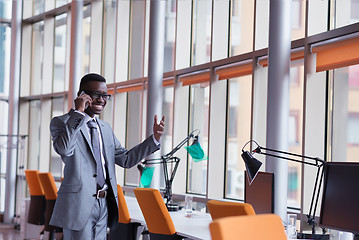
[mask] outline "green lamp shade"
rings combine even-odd
[[[154,170],[156,168],[152,167],[143,167],[141,176],[140,181],[140,186],[138,187],[145,188],[149,188],[152,181]]]
[[[184,148],[185,148],[192,158],[194,162],[200,162],[198,161],[208,160],[208,158],[204,152],[199,142],[197,140],[197,142],[189,146],[185,146]]]

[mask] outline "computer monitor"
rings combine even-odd
[[[274,213],[274,195],[273,191],[274,175],[273,173],[259,172],[254,180],[251,185],[249,184],[247,176],[246,177],[247,172],[245,170],[245,202],[251,204],[257,214],[270,213]]]
[[[323,193],[319,225],[326,228],[350,232],[358,234],[359,232],[359,163],[343,162],[328,162],[325,166]]]

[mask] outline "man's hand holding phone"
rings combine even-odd
[[[82,91],[78,97],[74,100],[75,104],[75,109],[79,111],[84,112],[87,107],[92,104],[92,98],[83,91]]]

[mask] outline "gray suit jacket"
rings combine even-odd
[[[58,192],[58,196],[55,205],[50,224],[51,225],[74,230],[82,230],[88,219],[95,201],[96,185],[96,165],[92,149],[91,140],[84,121],[84,116],[71,109],[69,113],[53,118],[50,124],[50,129],[52,137],[54,149],[61,157],[65,165],[64,170],[64,177]],[[107,183],[110,184],[109,188],[108,205],[109,219],[108,224],[109,226],[118,221],[117,185],[115,171],[115,164],[125,168],[131,168],[148,155],[159,149],[150,136],[141,143],[129,150],[123,148],[113,132],[111,127],[105,122],[97,118],[103,142],[103,152],[106,163],[108,175]]]

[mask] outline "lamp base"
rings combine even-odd
[[[298,233],[297,236],[298,239],[307,239],[324,240],[328,240],[330,239],[330,235],[329,233],[327,234],[321,234],[305,233]]]
[[[178,203],[171,201],[170,202],[166,204],[166,206],[169,212],[178,211],[179,211],[180,208]]]

